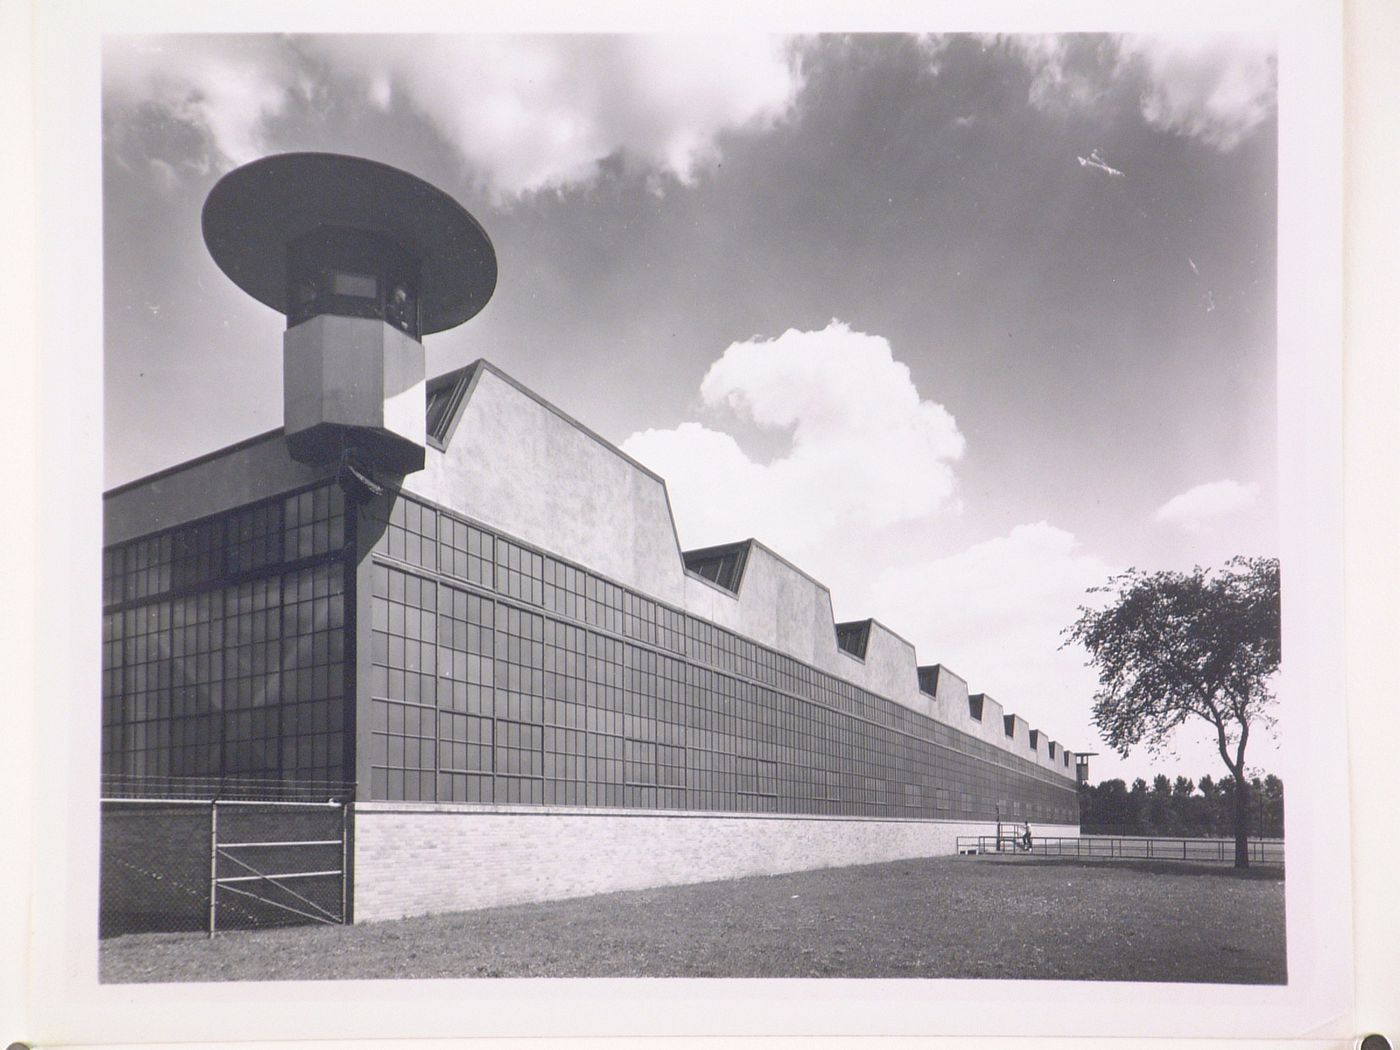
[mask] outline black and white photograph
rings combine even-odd
[[[609,995],[675,995],[666,1035],[788,1031],[705,1012],[735,988],[825,1003],[802,1032],[851,1009],[852,1031],[1203,1036],[1324,1032],[1349,974],[1350,943],[1327,932],[1346,911],[1348,868],[1316,862],[1347,839],[1324,805],[1345,791],[1344,695],[1318,696],[1340,611],[1339,348],[1316,344],[1296,292],[1314,282],[1318,332],[1341,297],[1302,261],[1332,213],[1301,233],[1287,211],[1289,109],[1282,30],[1259,18],[1248,24],[974,31],[927,14],[897,27],[782,30],[764,25],[451,28],[104,29],[98,36],[96,141],[96,380],[100,550],[90,551],[91,696],[64,699],[79,731],[87,904],[63,912],[103,1004],[312,995],[426,996],[493,1006],[383,1035],[560,1034],[563,1020],[513,1017],[510,1002],[544,978],[584,1033],[606,1033]],[[866,1023],[892,1000],[918,1020]],[[1157,1004],[1150,1032],[1131,1021],[1141,1003]]]
[[[105,411],[102,953],[104,980],[434,977],[981,977],[1285,983],[1282,781],[1269,767],[1280,625],[1275,492],[1276,71],[1270,40],[1097,35],[293,36],[111,37],[104,48]]]

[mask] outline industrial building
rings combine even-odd
[[[205,204],[204,238],[220,267],[252,296],[284,313],[285,426],[110,491],[105,496],[102,773],[126,795],[197,794],[346,800],[346,916],[358,921],[759,873],[953,852],[955,836],[990,832],[998,820],[1030,821],[1047,835],[1077,835],[1076,755],[939,664],[920,665],[912,646],[875,619],[835,623],[828,589],[755,539],[690,552],[680,549],[663,479],[484,360],[428,380],[421,338],[475,315],[495,289],[496,261],[488,236],[453,199],[412,176],[370,161],[324,154],[286,154],[257,161],[225,176]]]

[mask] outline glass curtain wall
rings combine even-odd
[[[103,640],[103,775],[137,782],[180,778],[344,782],[346,687],[346,531],[342,490],[333,483],[246,506],[184,526],[109,547],[104,551]]]
[[[391,800],[635,807],[657,809],[991,820],[997,817],[1074,823],[1078,804],[1072,780],[790,658],[426,503],[399,494],[391,503],[372,557],[371,798]]]

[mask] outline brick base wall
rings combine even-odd
[[[500,807],[358,803],[355,807],[353,900],[355,922],[371,921],[557,899],[600,893],[954,853],[957,836],[994,834],[995,824],[866,818],[711,815],[571,809],[525,810]],[[1036,835],[1077,836],[1078,826],[1033,824]]]

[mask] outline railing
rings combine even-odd
[[[1205,863],[1234,863],[1235,843],[1233,839],[1112,836],[1049,837],[1033,836],[1031,849],[1027,850],[1020,844],[1009,844],[1005,835],[959,836],[956,841],[957,854],[991,854],[1109,860],[1142,860]],[[1250,863],[1282,866],[1284,862],[1284,842],[1280,839],[1251,839],[1246,843]]]

